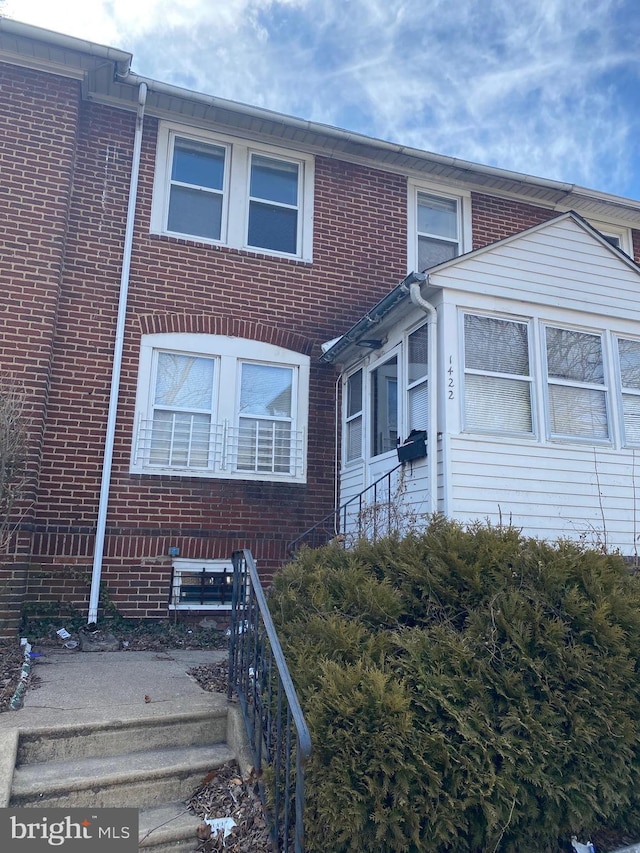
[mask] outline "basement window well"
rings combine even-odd
[[[233,567],[229,560],[206,560],[198,561],[183,559],[175,559],[173,566],[169,606],[169,610],[227,610],[231,609],[233,586]]]

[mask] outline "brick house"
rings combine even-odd
[[[125,616],[164,617],[175,609],[196,612],[225,607],[226,572],[233,549],[249,546],[266,576],[282,563],[288,543],[336,505],[336,473],[346,451],[337,448],[340,383],[334,364],[339,364],[346,389],[356,358],[322,359],[322,343],[345,334],[413,270],[436,269],[575,210],[567,221],[597,242],[618,269],[628,255],[640,260],[640,202],[411,149],[145,79],[132,73],[130,54],[0,18],[0,100],[3,215],[1,227],[2,329],[0,371],[27,392],[29,423],[29,492],[19,526],[2,559],[1,630],[14,631],[21,605],[63,601],[96,618],[100,584]]]

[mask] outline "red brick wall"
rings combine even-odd
[[[126,615],[165,616],[170,576],[169,548],[178,547],[182,558],[207,559],[228,557],[234,548],[250,546],[264,574],[273,570],[285,556],[285,544],[333,508],[335,373],[318,362],[320,343],[343,332],[406,275],[406,178],[324,157],[316,158],[314,256],[312,264],[149,234],[157,123],[148,117],[145,125],[117,427],[103,576],[111,598]],[[26,205],[15,213],[9,253],[0,258],[0,274],[7,274],[19,328],[5,315],[9,351],[20,354],[20,369],[38,391],[40,424],[46,411],[46,429],[33,433],[39,463],[39,489],[34,509],[29,597],[35,601],[58,598],[86,609],[86,577],[91,570],[113,350],[135,115],[92,103],[78,104],[78,84],[60,79],[54,89],[44,75],[10,69],[22,87],[1,92],[19,99],[0,114],[19,115],[22,102],[31,106],[18,125],[18,147],[31,162],[11,162]],[[140,339],[142,334],[167,330],[233,334],[272,342],[311,355],[308,481],[306,485],[129,474]],[[554,216],[553,211],[473,193],[474,246],[483,245]]]
[[[0,136],[5,142],[0,148],[0,204],[3,212],[0,223],[0,376],[25,391],[29,440],[29,492],[22,508],[23,528],[11,544],[11,554],[0,557],[0,634],[15,625],[15,610],[22,595],[24,566],[14,561],[27,558],[31,549],[30,529],[33,522],[47,409],[52,357],[52,347],[68,226],[68,216],[75,152],[80,90],[77,82],[0,64]],[[10,595],[13,614],[6,605],[5,595]]]
[[[539,207],[514,200],[500,198],[478,193],[472,193],[472,237],[474,249],[485,246],[523,230],[546,221],[558,215],[557,211],[547,208]]]

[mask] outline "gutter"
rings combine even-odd
[[[130,272],[142,139],[144,115],[147,93],[147,85],[141,81],[139,88],[135,133],[123,254],[111,384],[104,455],[95,542],[88,616],[88,624],[97,622],[100,587],[112,466],[123,351]]]

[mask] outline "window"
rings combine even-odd
[[[233,566],[228,560],[205,560],[199,561],[184,559],[175,559],[173,563],[172,579],[169,606],[169,610],[226,610],[231,608],[233,588]]]
[[[617,341],[622,393],[623,426],[625,443],[630,444],[640,444],[640,341],[621,338]]]
[[[215,240],[221,240],[224,196],[226,149],[220,146],[204,144],[177,137],[173,141],[173,152],[168,204],[167,230],[171,232],[190,235]]]
[[[182,334],[145,335],[142,343],[139,369],[135,434],[131,470],[138,473],[172,473],[200,476],[305,482],[306,432],[308,401],[309,357],[271,345],[248,340],[212,335]]]
[[[298,229],[298,208],[299,170],[298,164],[251,154],[251,167],[248,236],[248,245],[291,254],[297,254]]]
[[[292,413],[294,368],[252,363],[240,363],[240,392],[237,451],[237,470],[289,474],[291,465],[293,411]]]
[[[633,258],[633,254],[631,230],[627,227],[615,225],[607,223],[591,221],[590,224],[597,229],[606,240],[612,245],[620,249]]]
[[[607,392],[601,340],[600,335],[553,327],[546,327],[546,357],[548,380],[548,407],[550,436],[555,437],[579,437],[589,439],[607,440],[609,436],[607,405]]]
[[[408,424],[408,432],[415,430],[426,430],[428,425],[428,386],[427,382],[428,368],[428,325],[425,324],[408,336],[407,355],[408,359],[407,376]]]
[[[371,386],[371,455],[376,456],[396,449],[398,437],[398,358],[394,357],[370,373]]]
[[[168,352],[158,351],[155,360],[151,428],[149,432],[149,465],[155,465],[188,468],[208,468],[210,463],[212,417],[214,409],[214,381],[215,359]]]
[[[532,390],[527,323],[501,319],[493,317],[464,314],[464,359],[465,371],[464,422],[466,430],[529,434],[533,433],[532,410]]]
[[[308,260],[312,257],[313,162],[312,156],[272,148],[244,140],[220,137],[183,127],[162,123],[159,129],[151,223],[151,230],[155,232]]]
[[[438,264],[456,257],[466,251],[470,244],[470,218],[468,200],[468,194],[454,195],[409,182],[409,226],[408,269],[422,271]]]
[[[345,453],[346,461],[349,462],[362,457],[363,449],[363,371],[360,369],[347,378],[346,389],[346,404]]]

